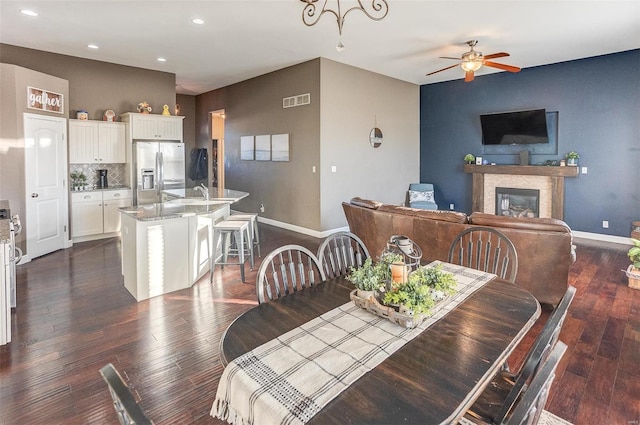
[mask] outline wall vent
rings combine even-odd
[[[310,104],[310,93],[303,94],[289,97],[283,98],[283,108],[287,108],[305,105]]]

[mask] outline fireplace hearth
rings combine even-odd
[[[534,189],[509,188],[501,187],[495,187],[495,194],[496,205],[495,209],[496,215],[532,218],[539,217],[540,194],[540,190]]]

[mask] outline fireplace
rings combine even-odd
[[[504,187],[495,187],[495,196],[496,204],[495,209],[496,215],[533,218],[534,217],[539,217],[540,197],[540,190],[534,189],[506,188]]]

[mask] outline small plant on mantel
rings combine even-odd
[[[567,161],[567,165],[577,165],[577,162],[580,157],[578,153],[574,151],[570,151],[572,152],[567,153],[565,157],[566,157]]]
[[[466,154],[464,158],[464,161],[468,164],[473,164],[475,161],[475,156],[471,154]]]
[[[369,256],[364,262],[361,267],[357,268],[352,267],[350,273],[346,276],[347,280],[351,281],[358,290],[360,298],[367,298],[388,280],[390,273],[388,265],[382,262],[374,264],[371,258]]]

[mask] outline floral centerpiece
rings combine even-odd
[[[385,304],[392,305],[398,305],[401,312],[415,315],[429,312],[436,302],[440,301],[447,296],[455,293],[456,283],[453,274],[442,271],[442,265],[439,264],[433,267],[422,267],[410,274],[407,282],[394,284],[391,289],[385,293],[383,300]]]
[[[137,111],[140,113],[147,114],[149,114],[152,110],[151,106],[146,102],[140,102],[137,107]]]
[[[346,278],[354,284],[358,291],[358,295],[362,298],[367,299],[374,295],[375,291],[385,284],[390,278],[391,273],[388,265],[383,262],[373,263],[372,258],[367,258],[360,268],[352,268]]]

